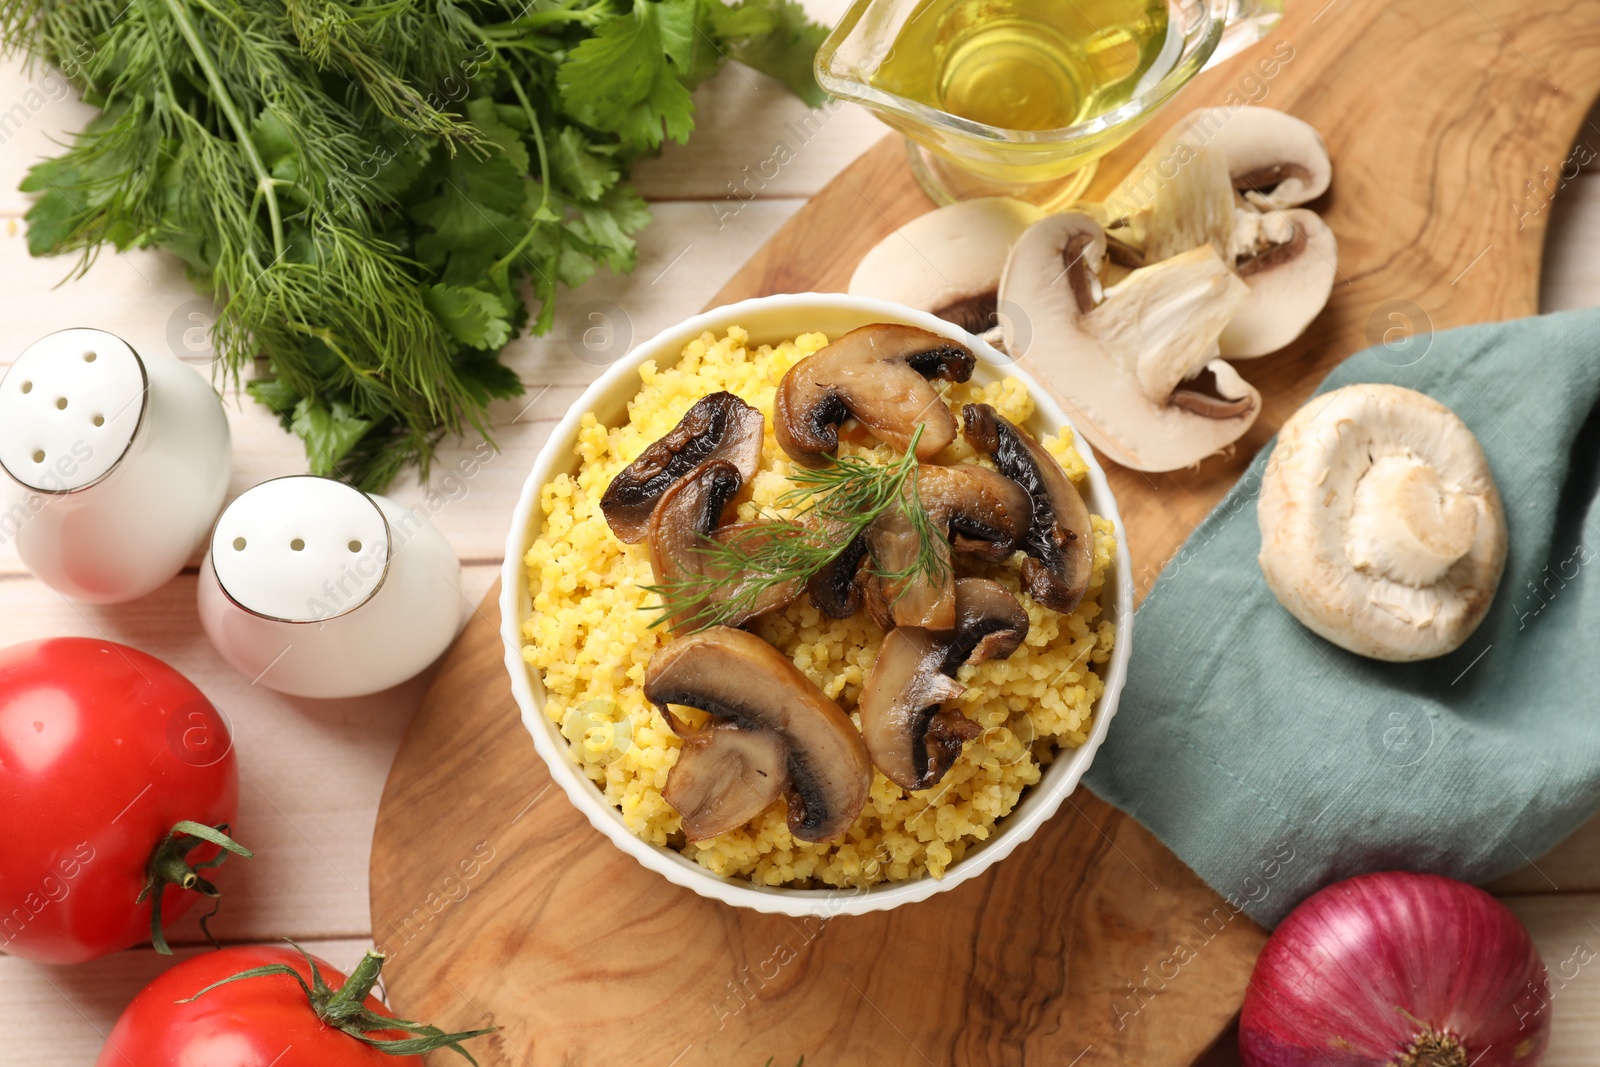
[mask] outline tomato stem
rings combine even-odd
[[[313,980],[308,985],[300,972],[285,964],[272,964],[250,969],[207,986],[179,1003],[190,1003],[216,988],[237,981],[275,975],[291,977],[300,985],[318,1019],[349,1036],[388,1055],[414,1056],[447,1047],[476,1066],[476,1059],[460,1045],[461,1041],[495,1032],[498,1026],[450,1034],[437,1027],[382,1015],[367,1007],[364,1002],[379,977],[385,957],[381,952],[369,950],[340,989],[336,992],[327,984],[315,959],[297,944],[290,942],[309,966]],[[400,1031],[417,1036],[394,1039],[374,1038],[371,1032]]]
[[[198,872],[220,866],[230,853],[253,859],[253,853],[230,837],[228,823],[210,826],[183,819],[174,825],[151,853],[146,866],[146,881],[135,903],[151,900],[151,942],[159,954],[171,955],[172,951],[165,937],[162,920],[162,909],[165,890],[168,885],[196,892],[220,902],[220,893],[216,886]],[[218,845],[219,851],[214,859],[191,864],[188,859],[189,854],[206,844]],[[201,929],[214,948],[220,946],[209,931],[208,920],[217,913],[215,909],[201,919]]]
[[[338,1006],[349,1004],[361,1005],[374,987],[381,973],[381,969],[385,958],[384,954],[375,950],[369,950],[347,979],[344,985],[330,998],[328,1006],[331,1012]]]

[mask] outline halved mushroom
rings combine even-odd
[[[919,460],[929,460],[956,438],[956,422],[931,379],[966,382],[976,366],[973,352],[959,342],[919,328],[895,323],[876,323],[852,330],[788,370],[777,391],[774,414],[777,442],[792,459],[809,466],[821,466],[838,445],[838,425],[853,416],[882,441],[903,452],[920,424],[924,428],[915,452]]]
[[[710,459],[680,479],[661,497],[649,522],[649,549],[657,584],[681,584],[692,580],[703,589],[703,595],[673,617],[674,628],[690,623],[706,606],[739,598],[754,575],[728,575],[711,552],[716,544],[736,544],[745,550],[754,550],[770,526],[759,522],[723,525],[723,519],[743,483],[738,469],[727,460]],[[738,626],[790,604],[803,590],[802,582],[794,581],[766,587],[725,620],[726,625]]]
[[[1037,602],[1063,614],[1075,610],[1087,590],[1092,570],[1094,541],[1090,513],[1075,486],[1055,458],[1038,441],[985,404],[971,404],[963,409],[965,438],[977,450],[989,456],[999,472],[1026,490],[1033,502],[1032,520],[1018,546],[1030,557],[1023,562],[1022,576],[1026,589]]]
[[[1331,163],[1320,136],[1308,123],[1282,112],[1258,107],[1201,109],[1188,116],[1142,160],[1107,197],[1104,204],[1085,207],[1106,229],[1111,260],[1133,267],[1144,266],[1209,243],[1226,257],[1252,293],[1219,336],[1220,354],[1229,359],[1252,358],[1278,350],[1299,336],[1327,303],[1336,273],[1337,241],[1315,212],[1292,209],[1325,193],[1331,180]]]
[[[787,753],[782,737],[771,731],[745,728],[732,723],[720,722],[688,733],[661,796],[680,814],[686,839],[691,842],[706,839],[746,824],[762,812],[783,793],[788,778]]]
[[[1012,242],[1044,214],[1036,206],[1006,197],[988,197],[952,203],[914,219],[880,242],[864,257],[849,281],[848,293],[892,301],[932,313],[977,335],[995,326],[999,283]]]
[[[1101,291],[1097,275],[1106,251],[1104,230],[1089,216],[1072,212],[1050,216],[1029,229],[1013,250],[1002,285],[1002,299],[1020,310],[1005,323],[1007,350],[1031,369],[1074,417],[1074,424],[1093,445],[1121,464],[1136,470],[1165,471],[1192,465],[1233,443],[1249,429],[1260,411],[1260,394],[1217,356],[1217,337],[1250,292],[1209,245],[1131,272],[1121,283]]]
[[[958,757],[965,742],[981,735],[981,727],[947,704],[966,691],[953,677],[962,665],[1010,656],[1025,638],[1029,627],[1026,611],[1004,587],[988,579],[964,578],[956,583],[958,625],[951,633],[941,635],[917,628],[899,628],[888,633],[864,685],[859,705],[863,737],[874,764],[892,781],[908,790],[928,789],[942,779]]]
[[[601,510],[614,533],[626,543],[637,543],[647,536],[651,515],[660,499],[678,480],[710,458],[731,462],[743,480],[748,481],[758,469],[764,433],[764,415],[729,392],[709,393],[694,404],[672,430],[653,443],[615,477],[601,499]]]
[[[1246,201],[1264,212],[1299,206],[1325,193],[1331,183],[1332,169],[1327,147],[1314,127],[1290,114],[1270,108],[1248,106],[1240,108],[1219,107],[1198,110],[1185,118],[1178,135],[1187,142],[1206,145],[1222,153],[1227,162],[1231,184]]]
[[[1278,110],[1256,107],[1237,109],[1205,109],[1190,116],[1185,125],[1186,136],[1197,137],[1206,129],[1213,129],[1209,145],[1226,157],[1231,184],[1241,200],[1230,248],[1236,270],[1250,288],[1251,296],[1219,337],[1220,352],[1227,358],[1252,358],[1279,350],[1300,336],[1328,301],[1337,272],[1337,240],[1318,214],[1298,207],[1322,195],[1330,186],[1332,171],[1329,155],[1319,133],[1306,122]]]
[[[1008,658],[1026,638],[1029,628],[1027,613],[1015,596],[997,582],[988,579],[964,578],[957,581],[957,622],[954,634],[948,638],[947,652],[941,670],[953,677],[961,666]]]
[[[644,684],[644,696],[675,721],[667,705],[692,706],[742,731],[771,734],[783,745],[788,829],[800,841],[819,842],[839,837],[849,829],[865,805],[871,781],[871,762],[860,733],[845,713],[774,647],[748,632],[726,627],[714,627],[670,643],[651,658]],[[687,803],[695,802],[696,825],[712,826],[725,821],[724,814],[748,809],[765,792],[765,783],[748,781],[744,775],[771,768],[747,738],[737,738],[738,758],[713,752],[708,758],[717,759],[716,787],[672,789],[676,767],[669,774],[668,788]],[[705,773],[698,757],[691,757],[691,778]],[[706,745],[711,750],[730,743],[719,738]]]
[[[1486,615],[1502,575],[1507,551],[1506,519],[1492,473],[1474,434],[1449,408],[1422,393],[1392,385],[1359,383],[1314,398],[1283,425],[1262,479],[1258,510],[1262,546],[1259,561],[1268,586],[1289,612],[1314,632],[1351,652],[1387,661],[1410,661],[1442,656],[1462,646]]]
[[[1262,214],[1239,209],[1231,246],[1236,271],[1251,290],[1249,297],[1221,332],[1218,341],[1222,355],[1235,359],[1260,357],[1285,347],[1301,335],[1328,302],[1337,272],[1337,240],[1316,212],[1297,208]]]

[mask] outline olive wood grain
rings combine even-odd
[[[475,1048],[482,1064],[790,1065],[803,1054],[812,1065],[1186,1064],[1203,1051],[1233,1016],[1263,936],[1133,821],[1081,790],[1037,836],[984,876],[938,898],[883,915],[804,922],[734,910],[672,886],[612,849],[554,789],[521,726],[504,678],[493,591],[441,667],[390,773],[378,819],[370,869],[374,938],[392,957],[387,987],[399,1013],[457,1028],[493,1023],[503,1028]],[[1318,206],[1340,240],[1339,276],[1329,308],[1290,350],[1242,367],[1266,401],[1260,422],[1232,453],[1185,472],[1152,476],[1111,467],[1141,594],[1251,457],[1337,361],[1390,331],[1503,319],[1535,312],[1549,175],[1560,175],[1582,120],[1600,89],[1600,1],[1536,4],[1520,0],[1314,0],[1294,6],[1272,39],[1202,76],[1152,125],[1104,165],[1094,187],[1103,191],[1174,118],[1197,106],[1251,99],[1301,115],[1323,131],[1336,165],[1333,190]],[[795,215],[719,293],[714,303],[777,292],[842,289],[860,256],[893,228],[932,207],[910,178],[899,141],[889,138],[865,154]]]

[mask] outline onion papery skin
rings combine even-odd
[[[1241,1012],[1239,1042],[1243,1067],[1531,1067],[1545,1056],[1552,1011],[1544,965],[1525,928],[1507,907],[1479,888],[1436,875],[1390,872],[1359,876],[1322,889],[1301,903],[1274,931],[1256,964]],[[1430,1053],[1416,1048],[1417,1040],[1431,1033],[1444,1047]]]

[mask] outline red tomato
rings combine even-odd
[[[167,971],[152,982],[132,1002],[113,1027],[95,1067],[406,1067],[422,1067],[420,1056],[391,1056],[324,1022],[302,986],[286,973],[245,978],[212,990],[187,1003],[181,1003],[212,984],[254,968],[271,965],[288,966],[313,986],[312,972],[306,958],[294,949],[253,946],[204,953]],[[345,986],[346,977],[319,958],[316,963],[329,990],[336,992]],[[377,998],[365,994],[361,1000],[371,1017],[392,1018]],[[365,978],[352,990],[369,989],[377,974],[377,960],[369,957]],[[371,1030],[366,1035],[379,1041],[414,1037],[401,1031]]]
[[[147,865],[176,823],[186,820],[213,827],[234,822],[240,785],[230,734],[219,713],[194,685],[162,661],[124,645],[84,638],[58,638],[0,648],[0,870],[0,946],[6,953],[45,963],[79,963],[150,939],[152,900],[137,901],[148,882]],[[162,892],[162,920],[173,920],[194,905],[200,894],[169,883]],[[190,864],[213,859],[219,850],[208,844],[186,856]]]

